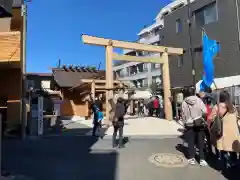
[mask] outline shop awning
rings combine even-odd
[[[220,78],[215,78],[214,80],[217,87],[217,90],[218,89],[222,89],[234,86],[239,86],[240,84],[240,75],[236,76],[232,76]],[[198,92],[200,88],[200,85],[202,81],[201,79],[196,85],[196,92]],[[211,87],[213,90],[216,89],[215,85],[213,83]]]

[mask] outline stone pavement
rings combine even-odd
[[[177,130],[182,127],[177,123],[174,121],[168,121],[164,119],[161,119],[153,117],[134,117],[128,116],[125,118],[125,122],[124,133],[126,136],[137,137],[139,138],[140,136],[143,137],[149,136],[153,137],[153,136],[157,137],[162,136],[178,136],[182,134]],[[76,129],[81,128],[86,130],[86,135],[91,135],[92,120],[79,120],[75,118],[74,120],[68,121],[64,121],[65,127],[68,129]],[[111,136],[113,132],[113,127],[109,127],[105,132],[106,137],[107,136]],[[88,128],[90,130],[88,131],[87,131]]]
[[[103,139],[103,140],[88,136],[76,136],[59,136],[33,140],[28,139],[24,141],[12,139],[3,141],[3,168],[15,174],[22,174],[34,180],[119,180],[207,180],[209,179],[214,180],[239,180],[240,174],[234,171],[224,172],[222,173],[216,170],[219,169],[217,161],[209,160],[210,167],[200,167],[199,165],[191,166],[187,165],[186,161],[181,151],[183,151],[182,142],[179,138],[147,139],[133,139],[129,141],[124,149],[111,149],[111,139]],[[151,156],[157,154],[159,156]]]

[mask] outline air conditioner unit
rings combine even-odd
[[[0,18],[9,17],[13,16],[12,15],[12,10],[13,0],[0,0]]]

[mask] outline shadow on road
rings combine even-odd
[[[116,166],[118,159],[118,153],[114,150],[102,150],[94,149],[92,152],[91,147],[100,139],[89,136],[79,136],[79,134],[83,134],[77,129],[72,129],[58,136],[51,136],[40,139],[31,140],[29,139],[23,141],[16,139],[5,139],[3,142],[3,169],[14,174],[20,174],[31,178],[35,180],[74,180],[78,179],[85,180],[115,180]],[[85,133],[86,132],[91,130],[84,129]]]
[[[205,156],[209,166],[210,167],[215,170],[221,172],[221,173],[226,179],[231,180],[237,180],[240,175],[239,167],[227,168],[224,165],[223,161],[218,160],[216,156],[216,155],[209,153],[205,153]],[[175,146],[176,150],[177,150],[185,155],[186,159],[187,157],[187,147],[182,144],[178,144]],[[197,157],[196,158],[199,162],[199,158]],[[183,138],[182,136],[181,138]]]

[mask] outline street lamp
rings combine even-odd
[[[26,89],[25,85],[26,81],[26,41],[27,23],[27,1],[22,0],[21,13],[22,19],[21,17],[22,22],[21,37],[21,50],[22,68],[22,95],[21,99],[22,103],[21,114],[22,124],[21,133],[22,139],[25,139],[26,137],[26,128],[27,122],[26,105],[25,99],[26,95]]]

